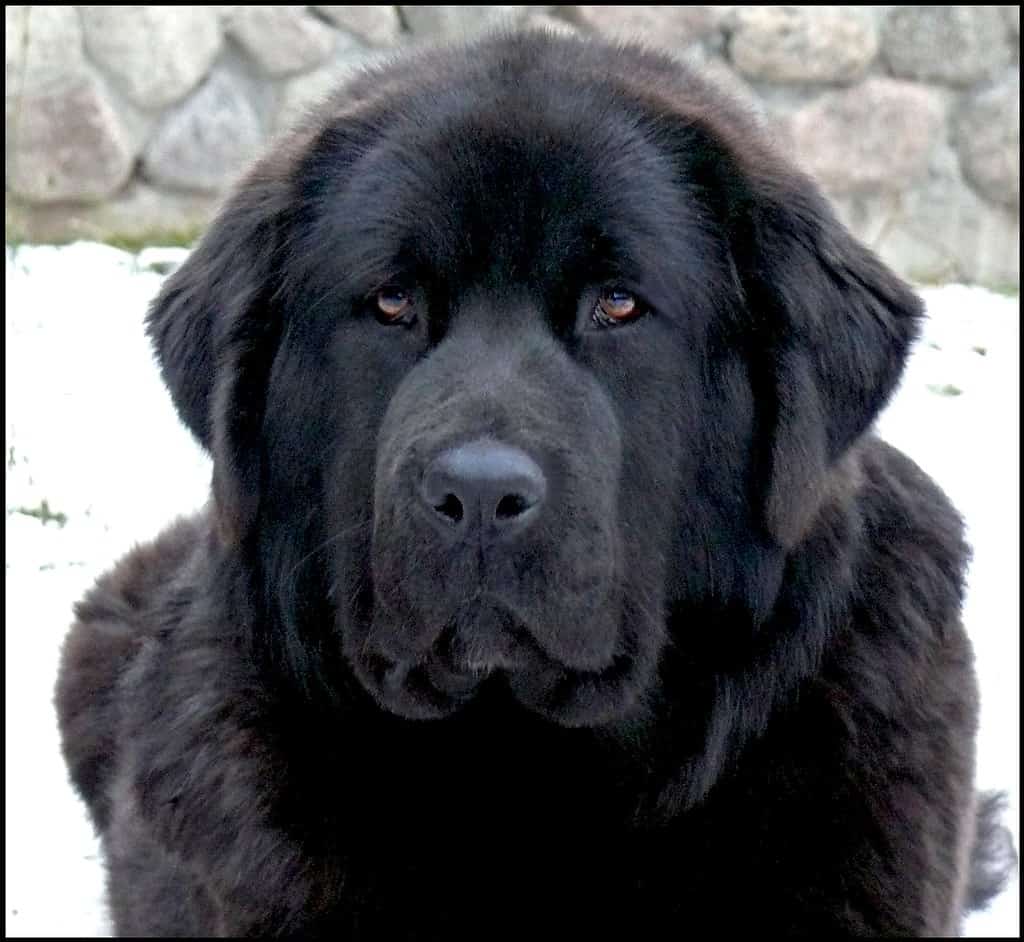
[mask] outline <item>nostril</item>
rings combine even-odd
[[[496,520],[512,520],[526,512],[534,504],[521,495],[515,494],[505,496],[499,501],[495,513]]]
[[[445,495],[443,501],[439,504],[435,505],[434,509],[442,516],[454,523],[459,523],[463,519],[464,513],[463,505],[456,495],[450,493]]]
[[[523,532],[537,516],[547,494],[547,482],[541,467],[524,451],[491,439],[480,439],[440,452],[425,466],[419,486],[421,506],[435,526],[440,527],[445,539],[460,539],[475,531],[510,536]]]

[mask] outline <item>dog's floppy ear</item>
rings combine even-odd
[[[869,427],[896,388],[924,309],[915,293],[845,229],[810,180],[792,171],[759,189],[756,182],[749,205],[749,242],[743,249],[742,267],[745,293],[763,349],[761,363],[774,392],[771,442],[765,461],[767,474],[764,496],[765,521],[770,535],[783,547],[795,546],[811,523],[831,485],[831,469]]]
[[[843,227],[814,183],[779,156],[758,124],[737,105],[692,75],[673,97],[661,99],[662,115],[668,119],[686,183],[708,202],[725,240],[735,278],[759,416],[758,440],[764,443],[757,465],[764,522],[769,536],[785,549],[797,545],[836,482],[834,468],[848,449],[869,427],[897,386],[924,309],[913,291]]]
[[[767,143],[761,130],[732,106],[717,108],[689,116],[683,131],[688,177],[698,179],[722,226],[740,291],[763,445],[756,470],[763,487],[760,496],[767,533],[786,549],[799,543],[835,482],[834,468],[848,449],[869,427],[897,386],[924,308],[912,290],[851,235],[839,221],[814,183],[786,163]]]
[[[287,184],[279,167],[264,161],[243,180],[184,264],[168,278],[147,314],[147,327],[165,380],[181,419],[214,457],[214,494],[221,535],[232,542],[242,536],[253,522],[259,502],[260,454],[259,436],[263,415],[266,385],[280,330],[280,319],[274,308],[287,208]]]

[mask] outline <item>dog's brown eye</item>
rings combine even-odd
[[[378,319],[385,323],[396,323],[408,318],[412,305],[412,299],[410,293],[397,289],[383,289],[377,293],[376,300]]]
[[[636,297],[627,291],[611,288],[607,288],[602,290],[594,312],[594,318],[597,323],[603,325],[621,324],[632,320],[641,313],[641,306]]]

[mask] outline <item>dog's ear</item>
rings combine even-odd
[[[807,530],[832,484],[832,470],[853,443],[869,428],[897,386],[924,309],[914,292],[844,228],[811,181],[799,174],[788,173],[784,181],[773,180],[766,188],[753,190],[748,245],[744,247],[745,291],[765,357],[760,361],[774,392],[771,443],[766,456],[765,520],[769,533],[781,546],[793,547]]]
[[[799,543],[835,482],[834,469],[846,451],[869,427],[896,387],[923,314],[923,304],[910,288],[843,227],[814,183],[778,156],[760,129],[732,106],[723,105],[688,117],[682,128],[687,179],[696,179],[719,221],[735,275],[759,417],[758,439],[764,444],[755,469],[763,486],[760,497],[767,534],[786,549]]]
[[[263,427],[268,386],[284,329],[285,297],[294,295],[299,277],[289,271],[285,256],[294,255],[305,223],[329,197],[324,194],[347,176],[351,163],[377,132],[387,113],[382,108],[366,106],[361,113],[328,98],[320,109],[312,111],[241,179],[208,230],[183,265],[169,277],[147,314],[147,327],[163,375],[182,421],[211,453],[214,461],[213,492],[220,536],[233,544],[250,532],[260,507],[260,482],[264,470]],[[367,97],[368,75],[362,77],[347,97]]]
[[[258,507],[261,451],[259,441],[267,382],[280,331],[280,318],[275,306],[281,271],[280,259],[289,206],[288,185],[280,166],[264,161],[243,180],[184,264],[169,277],[147,313],[147,327],[161,370],[181,419],[214,457],[213,491],[221,535],[232,542],[240,538],[252,524]]]

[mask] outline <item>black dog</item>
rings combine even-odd
[[[114,924],[121,934],[332,934],[337,938],[444,939],[624,933],[627,938],[674,937],[689,932],[948,934],[999,886],[1000,869],[979,866],[1000,839],[993,802],[977,803],[972,779],[977,702],[971,649],[959,621],[966,553],[959,516],[920,469],[868,431],[898,381],[923,308],[912,292],[840,226],[813,185],[776,155],[742,113],[680,65],[636,47],[522,34],[413,56],[356,80],[248,175],[184,266],[170,278],[149,313],[149,328],[180,415],[215,458],[212,508],[131,553],[79,604],[56,694],[68,765],[104,839]]]

